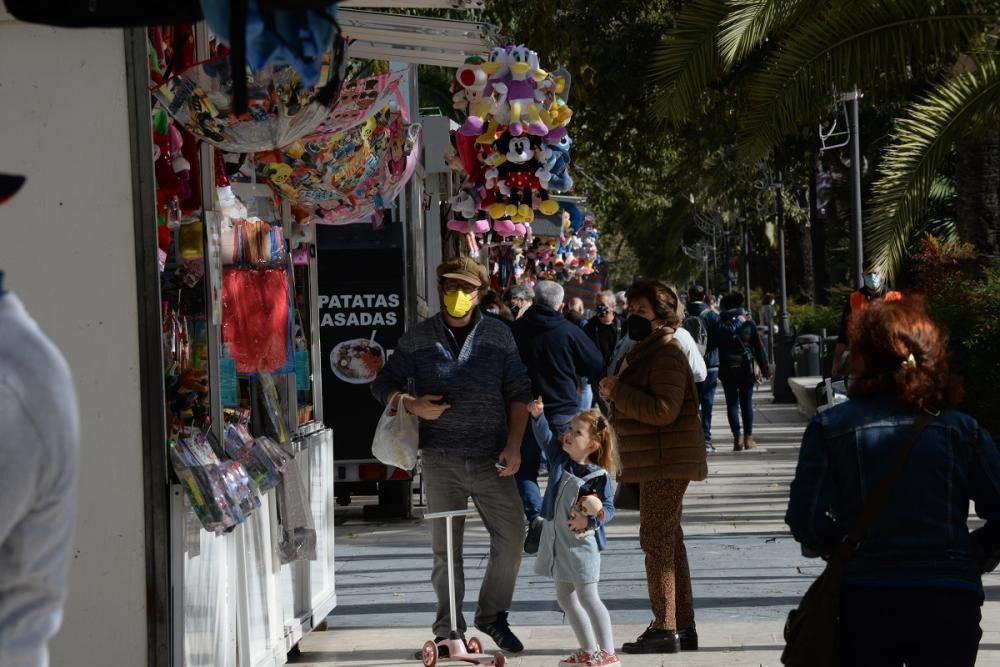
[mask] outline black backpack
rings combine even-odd
[[[682,327],[689,332],[698,348],[700,354],[704,356],[707,351],[709,340],[708,328],[702,314],[696,315],[688,315],[682,322]]]
[[[737,316],[720,321],[719,328],[719,346],[723,356],[722,363],[729,368],[734,368],[753,363],[754,359],[752,348],[753,336],[756,326],[747,314]]]

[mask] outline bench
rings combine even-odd
[[[811,419],[817,413],[816,396],[816,386],[823,382],[823,376],[804,376],[802,377],[791,377],[787,380],[798,405],[798,409],[801,415]]]

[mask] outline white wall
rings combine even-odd
[[[81,406],[82,436],[79,517],[64,627],[51,646],[53,667],[115,665],[138,667],[146,663],[144,532],[137,305],[130,161],[123,36],[120,30],[69,31],[14,23],[0,8],[0,172],[24,174],[29,179],[19,195],[0,209],[0,269],[6,273],[5,287],[15,291],[70,362]]]

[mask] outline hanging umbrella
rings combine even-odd
[[[277,194],[303,208],[313,209],[327,202],[347,199],[350,193],[379,166],[382,156],[388,149],[388,129],[390,112],[386,111],[374,116],[360,126],[333,133],[319,133],[309,136],[286,149],[256,156],[258,178],[268,181]]]
[[[306,209],[313,209],[328,202],[347,201],[362,183],[382,167],[389,151],[394,129],[398,138],[404,117],[401,112],[390,111],[390,105],[403,108],[399,87],[403,76],[402,72],[351,80],[345,84],[333,108],[315,131],[282,149],[257,156],[259,177],[269,182],[277,194]]]
[[[393,158],[396,149],[390,149],[390,155],[384,167],[363,182],[351,195],[347,201],[334,208],[319,207],[315,221],[322,224],[352,224],[370,221],[379,227],[383,213],[399,195],[412,176],[419,161],[421,141],[420,126],[414,123],[406,132],[402,158]],[[390,139],[391,144],[397,144],[397,139]]]
[[[257,70],[247,67],[246,74],[248,105],[246,113],[236,113],[233,107],[233,76],[229,56],[224,54],[192,67],[169,79],[153,91],[156,97],[174,118],[196,136],[227,152],[244,153],[272,150],[287,145],[312,132],[325,120],[340,90],[344,57],[344,42],[338,36],[327,55],[316,87],[306,87],[294,66],[279,64]]]
[[[397,196],[412,174],[419,156],[419,125],[404,126],[402,114],[384,109],[359,126],[338,132],[313,135],[285,149],[258,156],[258,178],[269,181],[276,193],[292,202],[298,209],[306,211],[317,222],[332,224],[347,224],[369,218],[382,209]]]

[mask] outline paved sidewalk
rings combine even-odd
[[[804,422],[793,405],[772,405],[769,390],[755,396],[755,437],[761,447],[751,452],[734,453],[730,446],[721,391],[713,417],[713,432],[719,451],[710,458],[708,480],[690,485],[684,508],[684,527],[692,575],[701,650],[677,655],[623,656],[623,664],[636,667],[687,666],[778,665],[782,644],[781,633],[784,617],[821,569],[821,562],[802,558],[782,521]],[[360,508],[345,508],[337,535],[337,607],[328,619],[329,631],[307,635],[291,663],[319,667],[414,667],[413,653],[428,637],[434,608],[428,526],[422,521],[369,524],[361,522]],[[603,554],[601,593],[615,624],[615,640],[618,646],[639,634],[650,620],[642,554],[638,541],[638,513],[622,511],[608,527],[609,547]],[[553,666],[577,645],[556,603],[551,581],[533,574],[533,556],[524,557],[510,620],[527,649],[507,663],[519,667]],[[477,518],[467,523],[465,557],[467,584],[465,615],[471,623],[488,547],[486,532]],[[1000,604],[990,601],[985,608],[979,665],[1000,665]],[[1000,597],[1000,577],[991,574],[986,581],[988,597]],[[496,648],[488,638],[482,640],[488,653]]]

